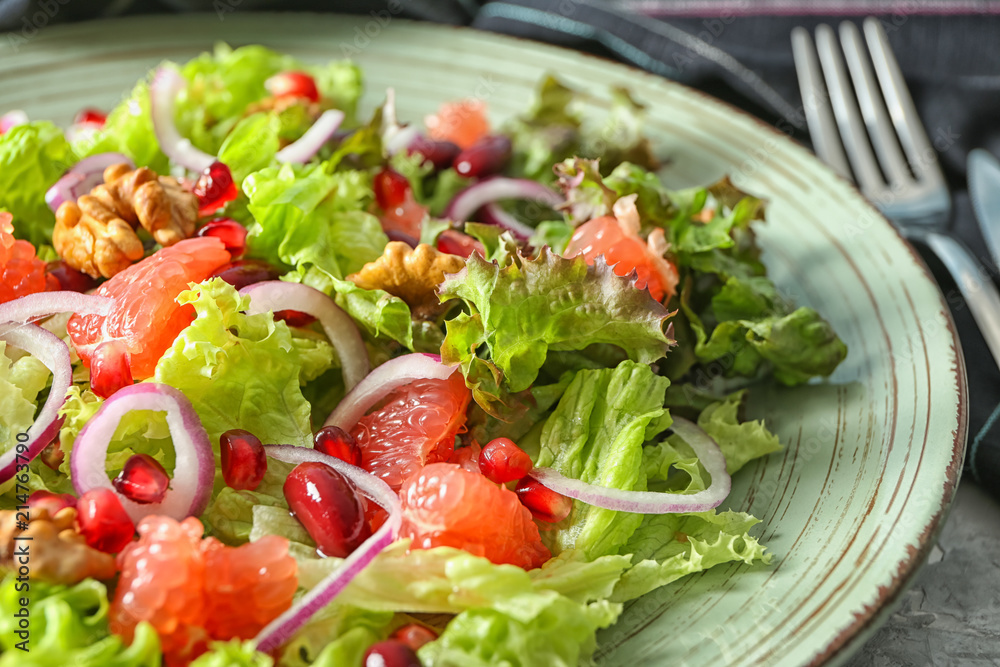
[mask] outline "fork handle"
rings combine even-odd
[[[1000,366],[1000,294],[982,264],[976,260],[967,247],[953,237],[935,232],[928,232],[918,236],[938,256],[951,274],[969,307],[990,350],[996,363]]]

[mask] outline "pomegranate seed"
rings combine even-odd
[[[314,435],[314,449],[341,460],[355,466],[360,466],[362,462],[362,452],[354,437],[339,427],[330,425],[322,428]]]
[[[154,458],[147,454],[135,454],[128,459],[119,475],[112,481],[112,485],[121,495],[139,504],[160,503],[166,495],[170,481],[162,465]]]
[[[346,557],[371,535],[369,524],[365,521],[362,501],[353,483],[323,463],[307,462],[297,465],[285,480],[283,487],[285,497],[293,514],[297,517],[317,545],[319,552],[324,556]]]
[[[425,626],[416,623],[413,623],[402,626],[392,633],[390,638],[398,641],[410,648],[414,652],[424,645],[438,639],[438,634],[434,630]]]
[[[411,187],[407,178],[401,174],[389,168],[384,168],[376,174],[373,180],[373,188],[378,206],[386,211],[399,207],[405,204],[411,191]]]
[[[46,272],[49,276],[53,276],[58,282],[58,289],[83,293],[89,291],[97,286],[97,280],[88,275],[69,266],[62,260],[49,262],[46,267]]]
[[[425,163],[430,162],[436,171],[450,168],[461,151],[461,147],[449,141],[435,141],[422,136],[419,136],[408,145],[407,152],[411,155],[417,153],[425,158]]]
[[[73,124],[90,124],[101,128],[105,125],[107,118],[107,114],[95,108],[84,108],[77,113],[73,120]]]
[[[58,470],[65,459],[65,454],[61,448],[61,444],[57,434],[54,439],[40,452],[39,458],[45,465],[54,470]]]
[[[421,667],[421,663],[413,650],[402,642],[390,639],[373,644],[366,652],[363,659],[362,667]]]
[[[295,310],[287,309],[274,312],[274,319],[278,321],[283,321],[291,327],[305,327],[310,325],[317,320],[313,315]]]
[[[205,170],[192,188],[192,192],[199,198],[199,216],[206,216],[216,212],[238,196],[238,191],[229,168],[224,163],[216,161]]]
[[[312,102],[319,102],[320,96],[314,78],[306,72],[298,71],[285,71],[274,75],[265,81],[265,88],[275,97],[282,97],[286,96],[306,98]]]
[[[32,493],[27,500],[27,504],[29,508],[40,510],[45,509],[50,517],[52,517],[61,510],[67,507],[76,507],[77,502],[77,498],[70,494],[57,494],[44,490],[39,490]]]
[[[127,347],[123,341],[118,339],[112,339],[99,344],[92,355],[90,365],[91,381],[91,389],[94,393],[103,398],[108,398],[120,389],[133,384],[133,378],[131,372]]]
[[[533,465],[529,455],[508,438],[497,438],[488,443],[480,452],[479,461],[479,468],[486,477],[495,483],[502,484],[523,478],[531,471]]]
[[[467,258],[474,252],[478,252],[485,257],[485,250],[482,244],[469,235],[453,230],[446,230],[439,235],[436,247],[441,252],[456,255]]]
[[[213,272],[212,277],[220,277],[238,290],[249,285],[269,280],[276,280],[281,274],[276,268],[264,261],[260,260],[244,259],[223,266]]]
[[[556,523],[566,518],[572,510],[572,500],[544,486],[534,478],[527,476],[521,479],[515,490],[522,504],[528,508],[535,519],[549,523]]]
[[[227,485],[238,490],[255,490],[260,484],[267,470],[267,460],[266,453],[260,440],[250,432],[238,428],[224,432],[220,438],[221,461],[223,477]]]
[[[235,259],[243,255],[246,248],[247,229],[236,221],[229,218],[215,218],[200,228],[197,233],[198,237],[211,236],[216,237],[223,241],[226,250]]]
[[[505,166],[511,155],[512,147],[511,141],[507,137],[498,135],[484,137],[471,146],[461,151],[454,159],[454,168],[460,175],[471,178],[491,175],[497,173]]]
[[[385,232],[390,241],[397,241],[407,243],[411,248],[415,248],[419,244],[419,240],[404,232],[393,229],[386,229]]]
[[[84,493],[77,501],[78,515],[77,519],[80,531],[88,545],[103,552],[114,554],[122,550],[133,538],[135,531],[134,523],[124,509],[117,495],[110,488],[97,488]]]

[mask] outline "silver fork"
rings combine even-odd
[[[925,243],[942,261],[951,274],[969,306],[996,362],[1000,365],[1000,296],[988,273],[965,246],[946,232],[951,212],[951,199],[933,148],[920,121],[900,69],[878,19],[868,17],[863,24],[866,49],[857,26],[847,21],[839,25],[840,43],[829,25],[821,25],[816,28],[815,45],[806,28],[796,27],[791,34],[793,53],[808,126],[818,156],[846,179],[855,180],[865,196],[909,238]]]

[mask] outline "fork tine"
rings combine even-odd
[[[846,21],[840,24],[841,43],[854,86],[859,106],[877,155],[890,184],[910,182],[912,177],[906,163],[906,159],[895,139],[895,132],[885,108],[879,101],[882,95],[867,56],[857,26],[853,23]]]
[[[887,107],[898,136],[915,174],[919,180],[926,179],[943,183],[943,176],[937,161],[936,154],[927,136],[883,28],[877,19],[870,17],[864,21],[864,30],[872,60]]]
[[[840,134],[852,168],[857,178],[857,183],[868,197],[884,189],[884,180],[879,170],[857,105],[854,101],[848,74],[834,32],[830,26],[823,24],[816,28],[816,40],[817,50],[829,91],[835,118],[840,129]]]
[[[843,177],[852,180],[852,175],[839,135],[811,36],[805,28],[797,27],[792,30],[791,36],[793,55],[802,101],[807,123],[816,152],[823,161]]]

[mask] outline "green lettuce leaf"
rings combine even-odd
[[[190,663],[190,667],[273,667],[274,659],[263,653],[256,651],[254,642],[235,639],[228,642],[213,642],[209,651]]]
[[[567,476],[603,487],[644,491],[647,487],[647,476],[643,461],[643,443],[667,428],[671,422],[664,406],[664,397],[669,381],[655,374],[644,364],[627,361],[612,369],[579,371],[543,428],[537,465],[550,467]],[[616,554],[642,522],[642,515],[611,511],[575,501],[572,513],[548,535],[555,553],[570,549],[579,550],[591,559],[608,554]]]
[[[262,258],[276,265],[297,268],[302,275],[311,268],[331,278],[342,279],[380,256],[388,240],[377,218],[365,211],[373,196],[370,175],[360,171],[328,173],[324,165],[300,167],[287,164],[280,167],[270,167],[253,173],[244,181],[243,189],[249,200],[248,208],[255,221],[249,228],[248,251],[251,256]]]
[[[750,461],[781,449],[781,444],[777,437],[766,428],[763,421],[741,421],[738,414],[746,395],[746,389],[730,394],[724,401],[714,403],[706,407],[698,417],[698,425],[718,443],[726,459],[728,473],[733,474]]]
[[[0,584],[0,647],[4,651],[0,657],[0,667],[159,667],[162,660],[157,632],[146,622],[138,624],[132,644],[127,647],[119,636],[110,634],[108,626],[108,594],[105,586],[93,579],[87,579],[72,587],[46,584],[38,581],[18,581],[14,575],[8,575]],[[30,628],[26,632],[19,627],[18,614],[24,614],[30,619]],[[22,601],[27,603],[27,611],[22,613]]]
[[[433,165],[418,153],[409,154],[401,150],[389,158],[389,165],[408,179],[412,188],[414,197],[421,205],[428,207],[429,214],[434,217],[441,216],[450,202],[459,192],[472,183],[472,180],[458,174],[454,169],[434,170]]]
[[[13,215],[15,236],[29,241],[36,246],[51,243],[55,217],[45,200],[45,193],[77,160],[63,134],[62,130],[49,121],[33,121],[13,128],[0,136],[0,210],[6,210]]]
[[[241,183],[251,173],[269,166],[280,148],[279,136],[282,129],[281,121],[277,114],[269,113],[255,113],[240,120],[224,140],[219,150],[218,159],[229,167],[236,183]]]
[[[668,312],[643,291],[636,290],[604,264],[589,267],[581,256],[567,260],[543,248],[537,259],[522,258],[503,268],[474,254],[468,259],[465,269],[445,280],[439,288],[440,298],[462,298],[470,310],[447,322],[447,333],[441,353],[445,363],[459,364],[478,403],[491,414],[497,414],[496,404],[505,402],[504,392],[516,393],[529,388],[536,378],[549,350],[579,350],[595,343],[609,343],[621,347],[629,357],[642,363],[649,363],[663,356],[671,343],[663,331]],[[476,353],[482,345],[487,351],[489,359],[479,358]]]
[[[0,340],[0,447],[6,450],[16,444],[16,435],[27,431],[34,422],[37,398],[49,381],[49,370],[38,360],[31,356],[23,356],[13,362],[7,354],[7,344]]]
[[[293,337],[286,324],[274,321],[270,314],[246,315],[247,300],[221,279],[214,279],[195,286],[176,297],[179,303],[193,305],[197,315],[192,324],[182,331],[157,364],[154,379],[181,390],[192,403],[216,448],[220,434],[235,427],[248,430],[267,443],[312,446],[311,408],[303,396],[300,385],[308,378],[316,377],[334,362],[332,347],[323,340]]]
[[[169,161],[162,151],[156,138],[151,116],[148,78],[138,82],[128,96],[112,109],[109,113],[104,127],[94,135],[82,135],[72,143],[74,152],[83,157],[109,152],[121,153],[132,159],[137,166],[146,166],[155,171],[164,174],[169,172]]]
[[[556,594],[544,597],[540,594],[530,610],[519,610],[515,613],[492,609],[474,609],[460,613],[450,622],[437,640],[423,646],[418,652],[421,663],[427,667],[486,667],[496,665],[512,667],[551,667],[555,665],[570,666],[589,663],[596,647],[596,630],[612,625],[621,613],[621,606],[604,600],[583,605]]]
[[[277,508],[288,515],[288,506],[283,493],[283,483],[293,466],[274,459],[269,459],[267,469],[259,486],[254,490],[237,490],[225,485],[213,499],[201,518],[211,534],[226,544],[236,546],[250,541],[252,532],[255,528],[262,534],[267,534],[255,520],[255,508]],[[271,531],[271,533],[292,539],[292,536],[283,532]],[[300,530],[302,525],[296,521]],[[298,532],[294,537],[301,537]]]
[[[314,615],[306,625],[290,639],[282,649],[280,663],[284,667],[341,667],[349,665],[361,665],[364,653],[372,644],[387,637],[394,617],[393,612],[364,610],[346,605],[338,598],[337,602],[324,608]]]

